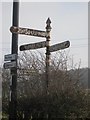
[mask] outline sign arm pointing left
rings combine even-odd
[[[32,29],[24,28],[13,26],[9,28],[11,29],[10,30],[12,33],[19,34],[27,35],[41,37],[48,37],[48,33],[46,31],[36,30]]]

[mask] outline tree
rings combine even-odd
[[[88,114],[88,111],[87,100],[89,104],[88,98],[90,97],[90,96],[87,95],[85,90],[83,89],[79,80],[79,74],[80,66],[75,72],[75,68],[74,67],[70,68],[74,71],[74,76],[76,77],[72,77],[70,70],[68,68],[70,58],[69,57],[68,53],[64,52],[66,51],[60,52],[58,52],[52,56],[51,60],[50,69],[50,77],[49,84],[48,88],[49,94],[46,95],[45,92],[46,87],[45,68],[45,56],[40,53],[33,53],[29,51],[30,52],[23,52],[20,56],[18,60],[18,84],[17,88],[18,102],[18,109],[17,111],[19,120],[28,120],[32,118],[33,119],[37,118],[38,119],[42,118],[42,119],[46,118],[50,119],[55,118],[62,118],[66,119],[67,118],[74,119],[90,117],[90,111]],[[2,87],[4,92],[6,88],[8,88],[6,91],[9,91],[9,82],[10,79],[8,74],[7,77],[6,79],[5,77],[5,75],[3,75],[3,79],[5,79],[7,80],[3,83],[3,86],[5,86],[5,83],[7,87]],[[7,114],[7,110],[5,109],[4,110]],[[9,95],[9,92],[8,92],[7,92],[7,96]],[[2,100],[5,100],[6,97],[2,97],[5,98]],[[8,105],[6,108],[8,109]],[[3,73],[6,74],[6,72]],[[9,98],[9,97],[6,98],[10,99]],[[6,105],[4,104],[3,104],[4,106]]]

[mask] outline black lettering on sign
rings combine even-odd
[[[10,29],[10,30],[12,33],[21,34],[34,36],[41,37],[50,37],[49,33],[48,33],[45,31],[37,30],[25,28],[23,28],[12,26]]]
[[[34,44],[28,44],[20,46],[20,51],[28,50],[33,49],[37,49],[42,48],[47,46],[46,41],[42,41],[44,42],[32,43]]]

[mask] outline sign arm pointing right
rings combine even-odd
[[[54,52],[60,50],[67,48],[70,46],[70,42],[68,41],[66,41],[64,42],[50,46],[50,52]]]

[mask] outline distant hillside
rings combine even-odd
[[[73,79],[74,77],[74,81],[75,79],[79,79],[77,80],[82,84],[84,88],[86,88],[90,87],[88,84],[89,84],[88,74],[89,76],[88,72],[89,73],[88,71],[90,71],[90,69],[86,68],[80,68],[82,69],[70,70],[69,73],[70,74]]]

